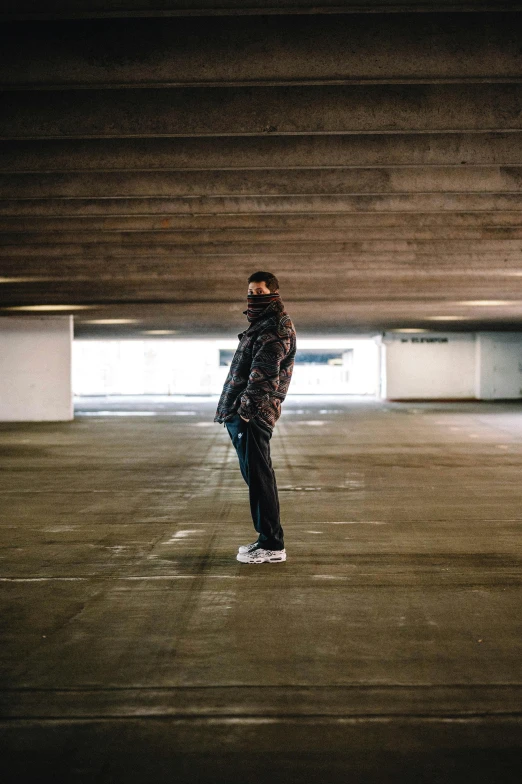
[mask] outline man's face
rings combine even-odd
[[[256,295],[267,294],[271,293],[266,285],[265,281],[258,282],[257,281],[253,282],[250,282],[248,288],[248,295]]]

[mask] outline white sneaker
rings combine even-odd
[[[286,550],[266,550],[258,546],[245,553],[239,552],[236,557],[239,562],[246,563],[266,563],[264,562],[273,563],[286,561]]]
[[[244,553],[248,552],[253,549],[258,547],[259,543],[258,541],[252,543],[247,545],[243,545],[239,546],[238,551],[240,553]]]

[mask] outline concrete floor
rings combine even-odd
[[[54,782],[256,782],[353,782],[357,784],[479,782],[508,784],[522,781],[521,495],[522,407],[520,403],[388,404],[366,399],[290,397],[271,443],[279,486],[288,557],[286,564],[248,566],[235,561],[237,545],[254,540],[246,491],[226,429],[212,422],[216,399],[79,399],[73,423],[0,424],[2,748],[2,782],[42,781],[46,773]]]

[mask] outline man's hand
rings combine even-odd
[[[249,420],[245,418],[241,415],[240,416],[244,421],[248,422]]]

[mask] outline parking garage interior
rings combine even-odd
[[[265,784],[405,784],[518,784],[522,777],[521,467],[522,463],[522,9],[521,3],[394,0],[41,0],[4,0],[0,13],[0,619],[0,772],[6,782]],[[218,397],[244,328],[248,276],[259,268],[274,272],[298,338],[293,377],[271,442],[288,557],[284,564],[241,564],[236,549],[253,537],[247,494],[226,429],[214,420]]]

